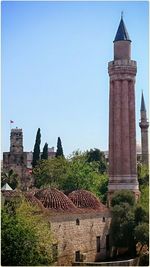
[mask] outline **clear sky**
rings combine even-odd
[[[56,147],[57,137],[61,137],[65,155],[69,155],[73,151],[77,149],[84,150],[92,148],[98,148],[102,150],[108,150],[108,125],[109,103],[109,80],[107,67],[109,61],[113,60],[113,42],[120,20],[122,10],[124,13],[124,21],[130,37],[132,41],[132,59],[137,61],[138,70],[136,81],[136,114],[137,140],[140,141],[140,130],[138,125],[140,116],[140,112],[141,90],[143,89],[146,105],[148,110],[148,2],[139,1],[83,2],[15,2],[2,2],[2,107],[2,151],[9,151],[10,141],[10,120],[16,122],[11,126],[23,129],[24,139],[24,151],[29,151],[33,150],[37,128],[41,129],[42,140],[41,145],[41,151],[45,142],[51,147]]]

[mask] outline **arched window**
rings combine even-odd
[[[78,218],[76,220],[76,225],[80,225],[80,222]]]
[[[105,222],[105,218],[104,216],[102,221]]]

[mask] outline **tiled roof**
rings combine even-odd
[[[88,191],[81,189],[83,190],[78,190],[71,192],[68,196],[68,197],[74,204],[76,206],[79,208],[90,209],[100,210],[103,211],[107,209],[105,205],[102,204],[96,196],[92,193]]]
[[[41,189],[36,192],[35,192],[34,196],[38,199],[40,200],[44,207],[50,209],[60,211],[76,211],[76,207],[75,206],[69,198],[62,192],[54,188],[49,188],[45,189]]]
[[[41,211],[55,215],[55,214],[58,215],[63,213],[76,214],[81,214],[94,213],[96,214],[100,212],[107,212],[108,208],[100,202],[98,198],[92,193],[88,191],[84,190],[77,190],[72,192],[67,196],[62,192],[54,188],[47,188],[45,189],[34,189],[30,191],[26,192],[17,191],[17,190],[2,191],[2,195],[8,200],[14,198],[19,197],[19,198],[24,196],[30,203],[39,207]]]

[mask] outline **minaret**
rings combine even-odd
[[[131,190],[134,194],[136,199],[138,199],[140,194],[139,190],[139,186],[137,178],[136,161],[136,141],[135,118],[135,90],[134,88],[137,69],[136,61],[131,60],[131,42],[122,17],[115,37],[114,44],[114,60],[108,63],[108,72],[110,77],[109,108],[109,174],[108,197],[109,205],[110,203],[112,194],[117,190],[127,189]]]
[[[139,125],[141,129],[141,140],[142,156],[142,163],[148,166],[149,161],[148,144],[148,130],[149,124],[147,118],[145,105],[143,93],[142,91],[141,106],[141,111],[140,109],[141,116],[141,120],[139,124]]]

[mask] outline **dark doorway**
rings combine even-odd
[[[96,241],[97,253],[101,252],[100,251],[100,236],[98,236],[96,237]]]
[[[75,260],[76,262],[80,262],[80,251],[76,251],[75,254]]]

